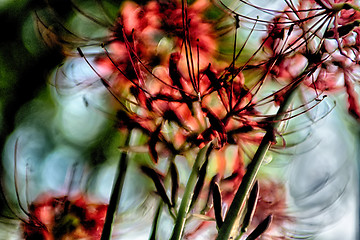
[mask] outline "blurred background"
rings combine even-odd
[[[89,89],[72,89],[73,91],[59,93],[54,85],[56,77],[62,73],[79,80],[92,78],[94,74],[83,61],[71,57],[73,49],[63,49],[64,40],[58,38],[45,27],[53,28],[60,27],[51,24],[50,19],[61,18],[66,24],[75,18],[68,1],[40,1],[24,0],[14,1],[0,0],[0,19],[2,31],[0,50],[0,146],[2,154],[0,171],[2,190],[5,196],[1,195],[0,212],[1,212],[0,239],[18,239],[20,234],[18,229],[19,217],[26,218],[26,214],[20,210],[20,205],[25,206],[43,192],[52,192],[56,195],[60,196],[68,193],[70,184],[76,186],[75,191],[84,191],[88,188],[98,190],[108,199],[111,188],[112,178],[115,172],[112,167],[113,175],[101,180],[107,183],[100,188],[92,186],[97,184],[97,166],[107,160],[107,164],[112,164],[110,149],[118,156],[117,147],[121,142],[121,136],[117,136],[117,131],[110,131],[112,124],[109,117],[101,111],[107,111],[106,106],[100,106],[108,97],[104,90],[99,88],[96,84]],[[47,21],[45,17],[49,16],[49,26],[42,25],[39,14]],[[87,97],[89,102],[98,104],[99,108],[88,106]],[[16,213],[9,212],[6,201]],[[108,201],[101,198],[102,194],[97,194],[102,202]],[[51,4],[56,13],[48,9]],[[16,190],[20,196],[20,200],[16,199]],[[15,220],[8,220],[9,215]],[[67,56],[69,61],[64,63]],[[13,168],[16,161],[17,168]],[[94,178],[94,182],[87,181]]]
[[[8,0],[0,0],[0,22],[2,29],[0,50],[0,147],[2,154],[0,171],[3,191],[9,201],[18,209],[15,188],[19,193],[24,206],[42,192],[53,191],[59,194],[66,194],[71,181],[81,189],[93,193],[102,201],[108,200],[119,154],[117,148],[124,140],[121,133],[113,130],[112,109],[109,103],[110,96],[97,79],[96,75],[65,39],[59,39],[48,30],[38,19],[46,19],[48,23],[56,20],[55,15],[61,17],[70,28],[76,31],[76,39],[80,41],[99,39],[107,34],[108,29],[84,18],[80,14],[73,11],[73,6],[66,1]],[[291,160],[286,164],[281,164],[281,171],[288,188],[291,209],[299,218],[295,231],[297,236],[315,235],[312,239],[326,240],[337,239],[359,239],[359,183],[358,179],[359,139],[359,125],[347,116],[343,104],[338,104],[337,108],[326,118],[313,125],[309,139],[294,150],[297,154],[285,157]],[[106,23],[110,23],[116,15],[120,1],[102,1],[84,0],[77,2],[81,8]],[[125,189],[125,201],[120,210],[124,212],[144,204],[147,194],[146,180],[134,180],[136,174],[128,174],[126,181],[136,185]],[[11,225],[0,225],[0,239],[9,239],[18,230]],[[90,55],[99,51],[99,47],[88,48],[86,54]],[[89,82],[88,87],[77,87],[73,80],[79,83]],[[61,26],[50,23],[49,27],[62,31]],[[56,8],[56,13],[49,11],[47,3]],[[59,92],[57,84],[68,87]],[[342,96],[337,96],[337,101],[342,103]],[[130,172],[136,173],[135,167],[130,167]],[[143,220],[150,226],[150,218]],[[147,239],[136,233],[138,239]],[[147,161],[139,156],[138,161]],[[13,181],[15,175],[18,185]],[[62,82],[65,78],[71,82]],[[14,160],[18,165],[14,169]],[[135,226],[123,226],[130,229]],[[95,59],[89,57],[90,62]],[[72,169],[76,173],[71,175]],[[148,229],[142,230],[147,233]]]

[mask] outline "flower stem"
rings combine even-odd
[[[158,204],[157,210],[155,214],[154,221],[153,219],[153,224],[150,237],[149,240],[156,240],[156,236],[160,217],[163,206],[163,202],[160,201],[159,206]]]
[[[195,187],[198,176],[199,170],[204,158],[206,152],[208,147],[203,147],[199,152],[196,158],[190,175],[187,182],[185,190],[179,209],[176,220],[175,225],[173,229],[172,235],[170,239],[173,240],[180,240],[183,233],[188,212],[189,212],[191,200],[193,195],[194,187]]]
[[[261,142],[252,160],[247,167],[247,170],[238,189],[230,207],[227,213],[223,224],[219,231],[218,236],[215,240],[228,240],[239,212],[245,204],[246,198],[250,191],[265,156],[273,141],[274,137],[274,132],[278,127],[280,123],[292,100],[294,93],[297,88],[297,85],[293,85],[288,91],[283,100],[277,113],[273,119]]]
[[[111,238],[112,227],[114,219],[115,218],[118,207],[119,204],[124,181],[127,168],[128,165],[127,152],[122,152],[120,158],[118,165],[116,176],[111,195],[107,211],[104,225],[101,237],[101,240],[110,240]],[[125,145],[125,146],[129,145],[131,134],[129,133],[126,140]]]

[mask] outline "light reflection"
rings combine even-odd
[[[104,129],[104,125],[106,125],[108,119],[102,114],[91,107],[87,107],[84,101],[83,96],[78,95],[69,100],[62,102],[62,108],[59,109],[59,113],[57,119],[56,118],[57,125],[66,139],[76,144],[82,145],[87,144],[96,138],[97,135]]]
[[[71,184],[79,186],[79,182],[81,182],[81,173],[79,174],[71,175],[71,172],[76,171],[78,168],[80,173],[83,166],[78,163],[84,162],[82,154],[75,149],[68,146],[60,146],[62,145],[56,147],[53,151],[49,152],[44,160],[41,171],[41,178],[47,180],[43,182],[43,189],[49,189],[56,192],[66,194],[70,185]]]

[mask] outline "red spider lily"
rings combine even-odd
[[[346,46],[346,37],[356,31],[356,27],[359,25],[356,19],[359,14],[358,12],[360,9],[350,1],[337,1],[333,2],[327,1],[315,1],[309,0],[307,1],[301,1],[297,6],[293,5],[287,7],[281,14],[277,14],[268,26],[268,34],[264,40],[264,45],[267,51],[270,51],[275,59],[280,59],[290,56],[294,53],[300,53],[305,55],[309,53],[314,54],[322,51],[323,43],[329,39],[336,39],[340,52],[344,54],[343,50],[348,47],[352,48],[352,46]],[[328,52],[332,55],[332,50]]]
[[[304,78],[302,82],[306,85],[314,89],[317,95],[327,92],[337,92],[344,89],[348,95],[348,104],[349,112],[358,120],[358,105],[355,89],[355,85],[351,82],[357,82],[357,76],[359,48],[359,24],[360,8],[352,1],[308,1],[302,1],[296,6],[292,5],[287,7],[284,12],[276,15],[268,27],[268,34],[264,39],[264,43],[265,51],[271,54],[265,65],[265,71],[269,71],[276,80],[288,84],[292,82],[296,77],[301,75],[305,68],[314,67],[311,74]],[[277,102],[278,94],[274,94],[275,102]]]
[[[244,77],[240,69],[229,66],[222,70],[217,69],[217,65],[225,65],[215,60],[215,53],[212,49],[216,44],[216,38],[213,27],[205,18],[203,14],[208,5],[205,1],[198,0],[188,6],[185,2],[179,3],[175,1],[166,3],[150,2],[141,7],[133,3],[127,3],[123,6],[117,26],[114,30],[113,39],[104,45],[105,56],[98,59],[98,67],[116,77],[103,82],[125,109],[121,110],[123,118],[119,120],[119,125],[130,126],[140,129],[149,136],[149,152],[156,163],[158,156],[156,148],[160,142],[176,154],[194,146],[202,146],[217,138],[217,147],[221,148],[227,143],[228,139],[234,143],[238,129],[248,126],[252,128],[262,128],[252,117],[256,114],[254,96],[245,86]],[[165,52],[159,52],[159,38],[169,39],[174,43],[173,48]],[[166,133],[165,128],[170,126],[170,134]],[[123,102],[127,102],[130,107],[125,107]]]
[[[21,223],[21,227],[24,239],[42,239],[46,240],[59,239],[100,239],[101,233],[105,219],[107,205],[103,204],[91,203],[88,198],[82,195],[75,197],[68,198],[68,196],[56,197],[51,194],[43,194],[30,204],[28,216],[29,216],[29,220]]]
[[[22,212],[25,217],[20,216],[13,208],[10,203],[6,194],[3,190],[1,183],[0,188],[1,199],[4,204],[4,208],[11,213],[14,217],[2,215],[9,219],[15,219],[20,220],[20,231],[23,238],[27,240],[51,240],[58,239],[62,240],[67,239],[99,239],[105,221],[105,217],[108,204],[101,204],[91,200],[88,196],[80,192],[76,195],[71,196],[65,195],[57,195],[52,192],[47,192],[40,195],[30,203],[26,200],[27,207],[23,206],[18,189],[17,163],[18,159],[18,154],[19,138],[15,140],[14,157],[14,174],[13,172],[15,192],[18,207]],[[71,182],[68,188],[68,194],[71,190]],[[71,179],[75,171],[75,167],[71,175]],[[26,197],[29,195],[26,189]],[[28,179],[26,175],[26,182]]]
[[[360,107],[358,97],[358,95],[354,89],[353,83],[349,80],[349,78],[347,74],[345,74],[345,81],[344,86],[345,84],[346,91],[348,95],[348,110],[349,112],[355,119],[360,120]]]
[[[144,6],[139,6],[132,2],[125,2],[120,15],[117,25],[114,30],[114,35],[109,46],[113,62],[106,58],[100,61],[107,61],[110,68],[115,69],[114,62],[118,69],[122,69],[128,78],[132,79],[137,77],[139,81],[142,76],[136,75],[127,71],[133,71],[132,68],[136,71],[141,63],[135,60],[137,58],[150,67],[165,64],[168,59],[168,53],[174,49],[180,49],[185,45],[184,41],[189,41],[188,45],[193,49],[188,49],[193,55],[193,57],[197,56],[201,68],[208,64],[208,58],[214,55],[216,47],[216,39],[215,30],[212,25],[204,20],[203,14],[210,4],[208,1],[199,0],[184,9],[178,1],[161,2],[150,1]],[[186,18],[189,22],[184,22],[185,15],[186,13]],[[186,32],[191,32],[185,39]],[[127,65],[132,63],[132,66]]]

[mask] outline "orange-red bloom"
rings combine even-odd
[[[75,197],[61,196],[63,197],[56,197],[51,194],[45,194],[38,197],[29,207],[28,220],[21,223],[21,227],[24,239],[29,240],[35,240],[76,239],[100,239],[101,234],[106,215],[107,205],[91,202],[85,195],[79,195]]]

